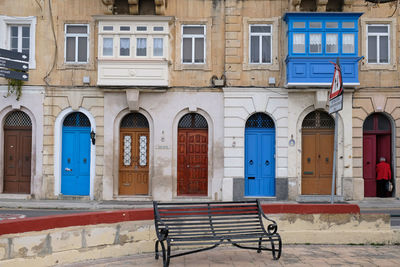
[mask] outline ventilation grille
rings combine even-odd
[[[319,128],[330,129],[334,129],[335,125],[334,119],[327,113],[322,111],[316,111],[309,113],[304,119],[302,125],[303,128]]]
[[[32,123],[31,120],[27,114],[21,111],[15,111],[11,113],[6,117],[4,126],[7,127],[32,127]]]
[[[149,128],[149,125],[147,120],[144,115],[143,115],[139,113],[129,113],[122,119],[120,128]]]
[[[195,113],[190,113],[183,116],[179,122],[178,127],[179,128],[189,128],[202,129],[206,129],[209,127],[205,118],[199,114]]]
[[[257,114],[253,114],[247,121],[246,124],[246,128],[274,128],[274,123],[272,119],[267,115],[263,113],[255,113]]]
[[[87,116],[80,112],[76,112],[69,114],[65,119],[62,126],[73,127],[90,127],[91,125],[89,120],[87,117]]]

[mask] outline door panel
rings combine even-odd
[[[119,178],[119,195],[148,195],[149,179],[149,157],[148,153],[149,141],[149,133],[147,129],[125,128],[120,131],[120,143]]]
[[[302,195],[327,195],[331,194],[332,180],[333,156],[334,142],[334,134],[332,130],[327,130],[316,128],[312,129],[303,129],[302,132]]]
[[[178,129],[178,166],[177,189],[177,195],[207,195],[208,189],[208,129],[189,129],[191,130]]]
[[[5,151],[4,155],[5,157],[4,164],[5,162],[4,171],[4,193],[23,193],[30,194],[31,174],[31,142],[32,136],[31,129],[25,129],[13,130],[5,129],[4,134],[4,145]]]
[[[65,195],[89,195],[90,191],[90,147],[91,143],[90,136],[90,127],[67,127],[63,126],[62,153],[62,170],[61,193]]]
[[[364,135],[363,140],[363,166],[364,188],[364,197],[376,197],[376,161],[377,163],[376,154],[376,135]]]
[[[390,165],[391,161],[391,135],[389,134],[385,134],[383,135],[377,135],[376,138],[376,146],[377,154],[376,152],[377,157],[376,159],[378,164],[380,157],[385,157],[387,163],[388,162]]]
[[[275,131],[270,129],[246,129],[245,136],[245,196],[275,196]]]

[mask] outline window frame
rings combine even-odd
[[[29,69],[36,69],[36,30],[37,18],[33,16],[25,17],[12,17],[4,15],[0,15],[0,31],[6,34],[0,34],[0,47],[11,51],[11,45],[10,34],[11,26],[29,26],[29,34],[30,32],[29,41]]]
[[[391,42],[390,35],[390,31],[391,29],[390,24],[382,24],[368,23],[366,26],[366,60],[368,64],[387,65],[391,64],[391,57],[390,55],[391,51],[391,47],[390,40]],[[377,45],[376,50],[377,58],[377,62],[369,62],[368,54],[369,44],[368,37],[373,36],[377,37]],[[379,41],[381,36],[387,36],[388,38],[388,46],[387,48],[388,58],[387,62],[380,62],[380,43]],[[387,27],[387,33],[369,33],[368,29],[369,29],[370,26],[383,26]]]
[[[337,27],[328,27],[327,24],[331,23],[336,21],[329,19],[328,20],[323,18],[319,19],[306,19],[302,18],[300,19],[291,21],[289,27],[289,52],[290,56],[323,57],[351,56],[357,56],[358,50],[357,44],[359,35],[356,21],[350,20],[343,20],[337,21]],[[294,34],[305,34],[305,49],[304,53],[298,53],[294,52]],[[343,35],[352,33],[354,40],[354,45],[352,53],[347,53],[343,52]],[[310,46],[311,34],[321,34],[321,52],[311,52]],[[327,35],[337,35],[337,52],[327,52]],[[310,28],[310,23],[321,22],[321,28]],[[355,27],[343,27],[343,22],[352,22]],[[294,27],[294,23],[305,23],[303,28],[298,27]]]
[[[88,24],[76,23],[78,24],[70,23],[65,23],[64,28],[64,64],[71,65],[85,65],[91,63],[89,62],[90,54],[90,25]],[[80,37],[86,37],[87,48],[86,55],[86,61],[84,62],[79,62],[78,59],[78,54],[79,44],[78,39]],[[75,59],[72,63],[72,61],[67,61],[67,38],[74,37],[75,39]],[[70,26],[86,26],[88,32],[84,34],[80,33],[67,33],[67,27]]]
[[[184,24],[182,25],[181,26],[181,62],[179,63],[186,65],[205,65],[207,61],[207,57],[206,53],[207,49],[207,29],[206,25],[202,24]],[[184,51],[183,42],[184,38],[191,38],[192,41],[191,62],[184,62],[183,59],[183,49]],[[198,38],[203,38],[203,62],[195,62],[195,39]],[[202,27],[204,31],[203,34],[184,34],[183,31],[185,27]]]
[[[249,33],[248,40],[249,52],[248,50],[249,55],[248,60],[248,64],[272,65],[273,61],[273,24],[264,24],[252,23],[248,25],[248,31]],[[263,49],[262,44],[262,37],[264,37],[265,36],[269,36],[270,38],[270,50],[269,48],[270,56],[270,62],[262,62],[262,53]],[[253,62],[251,61],[252,57],[251,42],[251,37],[252,37],[255,36],[259,37],[259,62]],[[251,31],[251,27],[253,26],[266,26],[270,27],[270,32],[268,33],[252,33]]]

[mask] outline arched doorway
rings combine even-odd
[[[377,197],[376,184],[376,165],[378,162],[380,157],[385,157],[387,163],[391,164],[391,124],[388,118],[381,113],[374,113],[366,118],[363,127],[363,167],[364,189],[364,197]],[[386,195],[391,197],[391,194]]]
[[[177,195],[186,195],[207,196],[208,190],[208,125],[206,119],[198,113],[188,113],[179,120],[178,127],[177,171]]]
[[[267,115],[263,113],[255,113],[246,121],[245,136],[245,196],[275,196],[275,128],[273,120]]]
[[[304,119],[302,125],[302,195],[327,195],[331,194],[332,180],[334,137],[334,131],[335,123],[333,118],[327,113],[323,111],[316,110],[308,114]]]
[[[139,113],[128,113],[122,120],[120,126],[120,145],[119,168],[119,195],[148,195],[149,181],[149,125],[145,116]]]
[[[32,142],[32,124],[31,120],[27,114],[21,111],[13,111],[5,118],[4,129],[4,188],[3,193],[19,193],[30,194],[31,186],[31,164]]]
[[[68,115],[63,121],[62,136],[62,153],[61,186],[61,193],[64,195],[83,195],[81,196],[89,195],[90,191],[90,166],[91,156],[90,158],[91,139],[90,135],[91,129],[91,125],[87,116],[81,112],[75,112]]]

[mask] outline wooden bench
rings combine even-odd
[[[186,255],[211,249],[223,244],[229,243],[237,247],[245,249],[254,249],[259,253],[263,250],[272,251],[272,255],[275,260],[280,259],[282,244],[280,236],[277,232],[278,228],[276,222],[268,218],[263,212],[259,200],[255,201],[231,202],[171,203],[153,202],[156,235],[158,239],[155,244],[155,259],[159,259],[159,246],[161,244],[164,267],[169,266],[170,258]],[[186,250],[171,255],[171,247],[185,248]],[[265,229],[262,217],[271,222]]]

